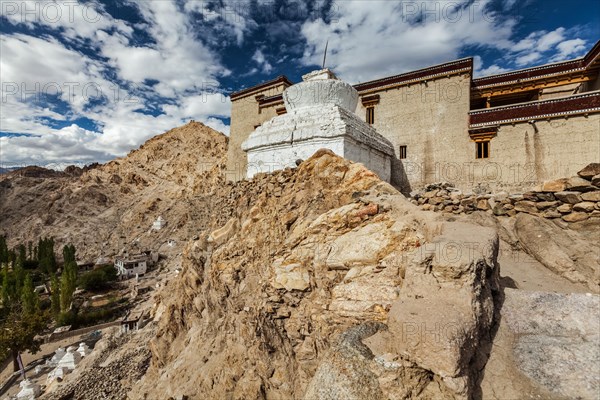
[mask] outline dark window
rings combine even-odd
[[[406,159],[407,155],[407,146],[405,145],[401,145],[399,149],[399,159]]]
[[[374,107],[371,106],[366,108],[366,122],[370,125],[374,124]]]
[[[484,140],[486,141],[480,141],[476,142],[476,158],[478,159],[482,159],[489,158],[489,147],[490,141],[488,140]]]

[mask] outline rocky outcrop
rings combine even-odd
[[[600,349],[598,345],[598,337],[600,296],[588,294],[564,294],[504,289],[505,298],[501,312],[499,325],[481,386],[481,398],[502,400],[509,398],[532,399],[596,399],[600,390]]]
[[[86,356],[72,373],[65,376],[63,381],[59,384],[55,381],[41,398],[42,400],[75,399],[124,399],[130,387],[144,375],[148,366],[150,354],[146,344],[153,332],[153,326],[148,326],[146,330],[139,333],[127,335],[120,334],[116,329],[110,332],[106,332],[104,337],[95,345],[93,352]]]
[[[466,249],[464,226],[440,221],[434,215],[421,212],[394,189],[362,166],[345,160],[328,151],[320,151],[296,169],[288,169],[269,175],[259,174],[252,180],[228,185],[214,194],[237,204],[236,208],[220,210],[208,230],[199,233],[198,240],[190,242],[184,255],[182,277],[165,288],[156,308],[157,334],[151,343],[153,356],[150,370],[130,397],[141,398],[150,394],[160,397],[298,398],[302,396],[367,398],[425,391],[461,396],[469,395],[472,370],[469,366],[480,339],[489,330],[494,301],[492,291],[495,286],[494,237],[487,229],[472,227],[477,240],[491,245],[481,256],[460,256],[458,263],[428,258],[417,261],[413,258],[420,250],[454,242]],[[457,323],[465,323],[470,340],[451,344],[460,359],[447,375],[443,369],[429,370],[430,365],[421,349],[393,350],[403,360],[398,368],[385,369],[386,358],[382,353],[374,360],[359,342],[370,329],[347,330],[364,322],[387,323],[394,302],[427,292],[440,294],[436,304],[448,311],[456,308]],[[435,299],[428,295],[421,305],[415,303],[412,308],[424,321],[431,310],[424,304]],[[338,386],[322,392],[320,381],[334,381],[337,373],[344,375]],[[428,261],[434,264],[428,278],[419,278]],[[458,307],[450,295],[466,296],[469,300]],[[344,360],[348,360],[348,370],[341,370]]]
[[[598,257],[598,250],[596,241],[598,232],[593,230],[592,237],[588,236],[590,232],[583,234],[571,229],[564,229],[552,221],[523,213],[516,216],[514,231],[522,247],[531,255],[552,271],[566,278],[572,282],[581,283],[588,286],[592,290],[596,292],[600,291],[600,261]]]
[[[361,341],[388,327],[381,323],[368,323],[351,328],[339,336],[324,357],[309,385],[303,398],[308,399],[334,400],[341,399],[353,400],[372,399],[382,399],[384,396],[376,376],[369,368],[369,362],[374,359],[373,352]]]
[[[590,398],[598,388],[597,380],[580,372],[587,368],[596,376],[597,353],[591,345],[598,338],[592,311],[597,306],[598,296],[523,292],[506,289],[543,276],[543,285],[530,284],[531,290],[576,290],[598,289],[598,264],[595,240],[600,231],[595,215],[598,198],[596,167],[574,179],[556,181],[542,190],[517,195],[497,194],[463,195],[447,185],[433,185],[411,201],[442,213],[424,212],[364,167],[322,150],[293,168],[235,183],[225,183],[222,161],[227,138],[199,124],[192,123],[151,140],[125,158],[85,171],[72,169],[67,176],[41,178],[14,176],[0,178],[1,225],[14,241],[54,234],[62,242],[72,241],[87,256],[106,248],[119,250],[132,243],[148,248],[175,239],[166,267],[177,272],[159,292],[151,314],[154,322],[133,335],[102,341],[48,398],[127,398],[338,399]],[[527,258],[512,259],[507,270],[523,272],[518,282],[505,274],[499,279],[499,237],[501,246],[527,251]],[[159,214],[169,223],[158,232],[149,229]]]

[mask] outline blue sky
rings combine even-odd
[[[261,1],[212,1],[178,0],[77,2],[73,0],[40,1],[0,0],[0,76],[2,95],[0,114],[0,166],[33,164],[57,166],[73,163],[103,162],[126,153],[155,135],[194,119],[228,134],[230,107],[228,93],[283,74],[295,81],[320,64],[325,43],[329,39],[328,66],[348,82],[357,83],[465,57],[475,56],[476,75],[487,75],[583,56],[600,37],[600,2],[589,0],[483,0],[403,1],[385,0],[301,1],[283,0]]]

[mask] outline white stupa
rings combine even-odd
[[[89,348],[85,342],[81,342],[83,343],[80,343],[78,348],[77,351],[83,358],[91,353],[91,349]]]
[[[328,69],[321,69],[303,76],[303,82],[288,87],[282,94],[287,113],[273,118],[257,128],[242,145],[242,149],[247,152],[248,161],[247,174],[248,179],[260,172],[270,172],[288,167],[293,167],[298,159],[304,160],[310,157],[319,149],[326,148],[341,156],[353,161],[362,163],[368,168],[379,175],[382,180],[389,181],[391,174],[391,161],[394,154],[392,144],[372,127],[358,117],[355,113],[359,95],[353,86],[340,80]]]
[[[41,386],[33,382],[28,379],[24,379],[20,384],[21,389],[15,397],[19,400],[32,400],[38,397],[41,393]]]
[[[49,361],[47,361],[47,365],[51,367],[55,367],[66,353],[65,349],[63,347],[59,347],[55,352],[55,353]]]
[[[81,356],[74,347],[68,347],[65,355],[61,359],[58,364],[57,368],[66,368],[71,371],[74,370],[81,360]]]

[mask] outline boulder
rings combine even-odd
[[[497,216],[500,216],[507,215],[507,209],[500,204],[496,204],[492,210],[493,214]]]
[[[563,178],[551,181],[543,182],[541,189],[542,192],[549,192],[576,191],[588,191],[597,189],[589,181],[578,176],[568,178]]]
[[[578,176],[577,176],[566,179],[566,189],[573,191],[580,191],[582,192],[595,190],[599,189],[591,185],[589,181]]]
[[[580,193],[572,191],[561,191],[555,193],[556,198],[560,201],[567,203],[574,204],[578,203],[582,201]]]
[[[477,209],[482,210],[484,211],[489,209],[489,204],[487,199],[479,199],[481,200],[477,200],[476,207]]]
[[[592,180],[596,175],[600,175],[600,163],[590,163],[576,174],[581,177],[587,180]]]
[[[514,230],[521,246],[526,252],[552,271],[575,283],[581,283],[598,292],[600,281],[600,264],[597,258],[596,240],[587,233],[580,234],[579,232],[569,229],[564,229],[551,220],[522,213],[516,216]],[[581,215],[588,217],[586,213],[576,213]]]
[[[543,183],[541,188],[543,192],[559,192],[567,190],[567,188],[566,179],[562,178],[563,179],[552,180],[554,181],[548,181]]]
[[[393,338],[389,344],[394,352],[441,377],[447,387],[451,388],[457,395],[467,396],[472,388],[472,361],[476,354],[480,342],[490,329],[494,312],[494,298],[499,288],[496,260],[498,249],[498,237],[493,229],[475,227],[465,224],[454,223],[451,227],[445,225],[441,234],[429,244],[418,249],[406,269],[404,282],[398,300],[393,304],[388,317],[389,333]]]
[[[443,197],[439,197],[437,196],[429,199],[429,203],[433,205],[437,205],[443,203],[445,199]]]
[[[539,200],[536,192],[530,191],[532,192],[529,192],[523,193],[523,197],[525,200],[532,201],[537,201]]]
[[[505,288],[499,328],[497,332],[481,385],[483,399],[491,399],[495,400],[535,398],[554,399],[596,399],[600,390],[600,352],[598,346],[598,335],[600,298],[596,295],[534,292]]]
[[[563,216],[562,219],[567,222],[578,222],[583,221],[589,218],[588,214],[584,212],[573,212],[571,213]]]
[[[546,210],[542,215],[546,218],[559,218],[563,215],[562,214],[554,210]]]
[[[537,203],[536,204],[537,209],[542,210],[557,206],[560,203],[557,201],[541,201]]]
[[[538,201],[553,201],[555,200],[555,196],[552,193],[536,192],[535,195]]]

